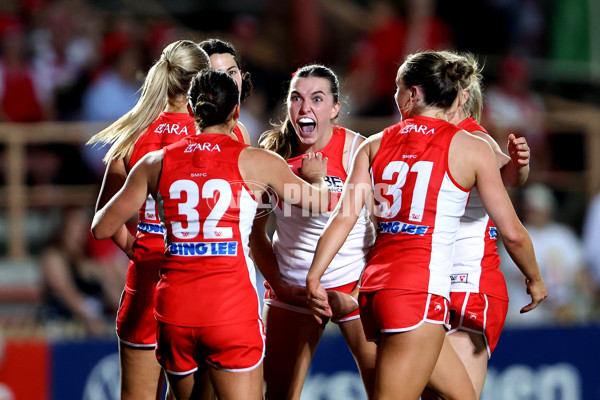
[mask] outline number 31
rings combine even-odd
[[[433,166],[433,162],[429,161],[417,161],[411,166],[405,162],[401,161],[391,161],[385,168],[382,174],[382,179],[388,181],[393,179],[394,174],[397,174],[395,183],[389,185],[386,195],[391,195],[393,199],[391,206],[386,202],[381,202],[380,207],[381,217],[386,218],[393,218],[398,214],[402,206],[402,189],[406,183],[406,179],[409,172],[418,173],[414,187],[409,217],[409,221],[422,222],[425,203]]]

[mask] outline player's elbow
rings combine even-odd
[[[528,234],[524,227],[522,226],[515,226],[505,230],[501,232],[503,245],[507,248],[514,248],[522,246],[527,240]]]
[[[91,232],[95,240],[101,240],[109,238],[112,234],[104,227],[102,223],[95,218],[94,219],[91,228]]]

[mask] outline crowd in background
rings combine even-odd
[[[532,78],[531,58],[584,60],[586,44],[577,40],[577,30],[569,30],[567,35],[558,35],[568,23],[555,15],[569,3],[571,12],[581,14],[586,1],[559,1],[551,6],[540,0],[494,0],[461,2],[464,12],[454,5],[428,0],[275,0],[224,2],[220,9],[208,2],[151,2],[144,12],[107,1],[77,0],[23,0],[0,6],[0,122],[85,121],[110,123],[135,106],[144,72],[159,56],[165,45],[178,39],[200,40],[216,36],[236,44],[245,70],[251,72],[254,89],[252,97],[244,104],[241,117],[255,145],[259,135],[282,117],[281,103],[292,72],[309,61],[329,65],[339,74],[345,95],[340,118],[373,117],[396,117],[394,78],[398,67],[406,55],[421,49],[454,49],[470,51],[484,58],[485,102],[482,124],[503,147],[510,132],[527,138],[532,151],[531,169],[551,170],[569,163],[557,161],[546,131],[546,108],[542,95],[551,86],[555,95],[567,95],[560,83],[545,84]],[[568,325],[600,320],[600,271],[597,238],[600,234],[600,202],[596,197],[586,211],[585,193],[568,193],[547,182],[532,181],[521,190],[511,192],[519,214],[531,235],[542,273],[550,291],[548,301],[537,311],[522,317],[516,311],[525,304],[518,297],[524,293],[517,269],[505,254],[503,268],[512,298],[507,325],[532,326],[543,324]],[[49,242],[38,253],[45,294],[50,293],[40,315],[47,319],[62,315],[94,315],[84,321],[90,333],[104,332],[98,321],[113,320],[127,262],[109,244],[92,242],[89,236],[90,209],[65,210],[46,220],[58,230],[41,238]],[[27,177],[30,184],[100,183],[104,169],[101,159],[107,149],[55,144],[27,148]],[[68,275],[89,292],[77,293]],[[581,100],[593,102],[592,91],[581,93]],[[359,132],[367,136],[383,128],[377,125],[372,131]],[[81,239],[75,242],[63,239],[65,235]],[[580,159],[582,155],[561,155],[566,158]],[[572,202],[584,206],[572,211]],[[94,311],[84,313],[76,304]]]

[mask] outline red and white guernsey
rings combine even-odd
[[[468,204],[464,214],[461,218],[455,246],[455,252],[453,262],[452,281],[451,292],[470,292],[486,294],[504,300],[508,300],[507,288],[504,277],[499,267],[500,258],[497,252],[497,229],[487,213],[475,188],[471,192]],[[480,131],[488,133],[485,129],[478,124],[472,117],[461,121],[458,127],[469,132]]]
[[[158,185],[157,203],[166,233],[165,237],[167,249],[161,271],[161,277],[156,287],[156,302],[155,315],[159,321],[175,325],[193,327],[222,325],[260,318],[259,301],[256,289],[254,265],[249,257],[248,239],[258,204],[241,176],[238,165],[239,154],[247,145],[221,134],[202,134],[187,137],[181,141],[165,148],[161,175]]]
[[[314,214],[280,201],[273,209],[276,216],[276,229],[273,239],[273,247],[283,279],[288,283],[305,287],[307,274],[320,236],[328,220],[330,213]],[[321,280],[323,287],[327,289],[341,286],[358,280],[366,262],[366,255],[373,242],[374,234],[371,223],[364,208],[360,216],[342,247],[326,270]],[[343,187],[348,175],[343,165],[343,154],[346,137],[346,128],[334,125],[332,138],[323,149],[319,150],[328,160],[326,181],[330,192],[330,202],[329,211],[333,210],[341,195]],[[287,159],[288,165],[297,176],[302,163],[303,155]],[[353,156],[357,135],[350,150],[350,155]]]
[[[386,289],[399,289],[426,292],[449,298],[453,250],[460,219],[464,212],[469,192],[454,181],[448,170],[448,153],[450,142],[459,128],[440,119],[416,116],[384,130],[380,147],[372,163],[372,171],[378,227],[375,243],[369,255],[362,281],[361,293]]]
[[[139,211],[136,237],[133,247],[134,254],[128,268],[125,287],[125,291],[134,294],[140,291],[151,294],[158,279],[158,271],[164,255],[164,242],[163,231],[158,216],[154,199],[149,195],[144,205]],[[159,116],[138,139],[135,145],[128,166],[129,172],[135,164],[149,152],[159,150],[166,146],[176,142],[189,135],[195,135],[196,131],[194,120],[188,113],[182,113],[162,112]],[[144,261],[143,271],[138,271],[137,263]],[[155,264],[149,266],[148,261],[156,260]]]
[[[147,292],[153,288],[158,279],[158,270],[163,259],[165,250],[164,233],[158,217],[155,201],[149,194],[144,205],[139,211],[136,237],[133,247],[134,254],[128,268],[125,287],[126,291],[134,294],[139,291]],[[159,150],[188,136],[197,134],[194,119],[187,113],[162,112],[158,117],[137,140],[128,165],[129,172],[140,159],[150,152]],[[240,129],[236,126],[233,132],[238,140],[243,142],[243,136]],[[144,266],[146,271],[138,271],[136,263],[141,261],[146,262]],[[151,267],[146,266],[147,261],[156,260],[156,264],[152,267],[152,271],[147,271]]]

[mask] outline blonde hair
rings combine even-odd
[[[153,121],[157,118],[167,105],[168,100],[187,93],[190,82],[197,72],[209,66],[209,58],[205,51],[195,42],[188,40],[179,40],[168,45],[163,51],[160,58],[150,69],[141,88],[141,95],[137,103],[131,110],[109,126],[92,137],[87,143],[88,145],[101,144],[112,144],[102,161],[108,164],[112,160],[130,156],[138,138]]]
[[[479,124],[482,115],[483,101],[483,96],[481,84],[483,67],[480,67],[476,58],[472,53],[460,53],[449,51],[439,51],[448,60],[453,61],[457,61],[461,60],[472,66],[475,72],[461,89],[469,91],[469,96],[467,100],[463,105],[463,111],[466,116],[474,118]]]

